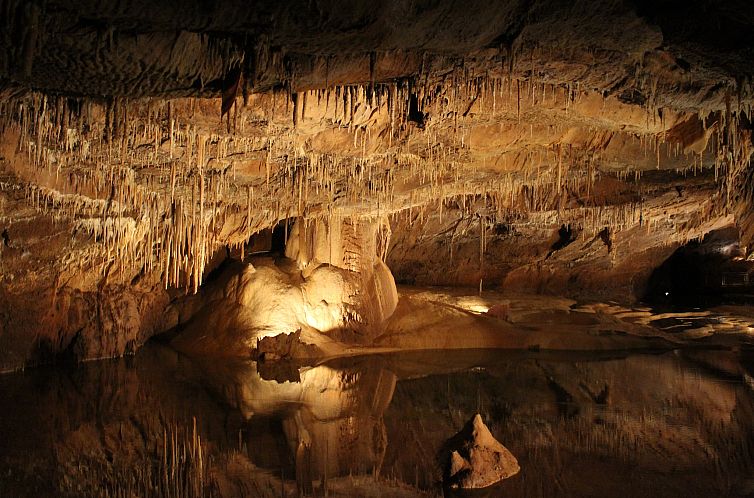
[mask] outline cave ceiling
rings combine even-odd
[[[217,248],[241,248],[251,235],[289,218],[319,219],[442,216],[443,211],[477,216],[488,224],[556,229],[566,224],[591,233],[663,226],[675,235],[674,242],[704,235],[706,229],[735,218],[746,244],[752,237],[750,152],[751,70],[754,53],[754,7],[749,2],[551,1],[299,1],[283,2],[53,1],[27,2],[3,0],[0,45],[0,103],[2,107],[3,211],[7,248],[26,232],[26,246],[38,246],[4,273],[7,286],[13,274],[61,283],[74,278],[71,267],[95,269],[89,275],[130,280],[136,273],[156,274],[165,285],[197,289]],[[42,227],[49,235],[35,238],[27,234]]]

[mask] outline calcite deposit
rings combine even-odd
[[[446,485],[456,488],[471,489],[485,488],[493,485],[518,473],[520,469],[518,462],[508,449],[497,440],[492,435],[479,414],[475,414],[472,419],[467,422],[463,429],[446,443],[446,447],[449,454],[446,461],[445,478]]]

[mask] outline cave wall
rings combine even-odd
[[[0,246],[0,348],[0,372],[55,361],[77,361],[118,356],[136,351],[149,337],[164,330],[163,314],[170,297],[161,282],[150,275],[129,275],[133,279],[124,283],[109,271],[102,275],[94,274],[71,261],[71,254],[86,249],[87,245],[76,241],[71,235],[75,231],[69,222],[58,220],[30,208],[19,191],[0,191],[0,222],[3,240]]]
[[[486,199],[469,196],[465,205],[456,202],[403,213],[394,218],[387,261],[398,283],[418,286],[433,285],[502,290],[506,292],[547,294],[635,303],[644,297],[648,280],[653,270],[662,264],[677,248],[714,230],[734,225],[734,217],[716,208],[711,198],[716,190],[714,179],[699,177],[692,181],[679,175],[665,174],[648,178],[642,183],[616,185],[615,179],[605,178],[595,186],[595,192],[601,191],[615,203],[583,210],[570,219],[551,211],[549,224],[535,219],[533,215],[499,218],[490,214],[490,205]],[[591,229],[584,229],[584,218],[592,216],[598,219]],[[625,203],[617,202],[622,196]]]

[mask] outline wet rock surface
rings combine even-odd
[[[477,489],[491,486],[518,473],[520,469],[518,462],[511,452],[498,441],[492,435],[479,414],[475,414],[466,424],[461,431],[446,442],[443,448],[443,454],[445,471],[444,476],[444,484],[449,487],[467,489]]]

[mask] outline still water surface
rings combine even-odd
[[[687,350],[648,354],[559,353],[494,351],[435,351],[347,358],[310,366],[248,362],[223,359],[189,359],[160,344],[149,344],[134,357],[79,365],[41,368],[0,377],[0,496],[372,496],[393,497],[454,495],[440,485],[442,444],[479,411],[492,432],[519,460],[522,472],[496,487],[462,496],[750,496],[754,495],[754,360],[752,353],[714,350]]]

